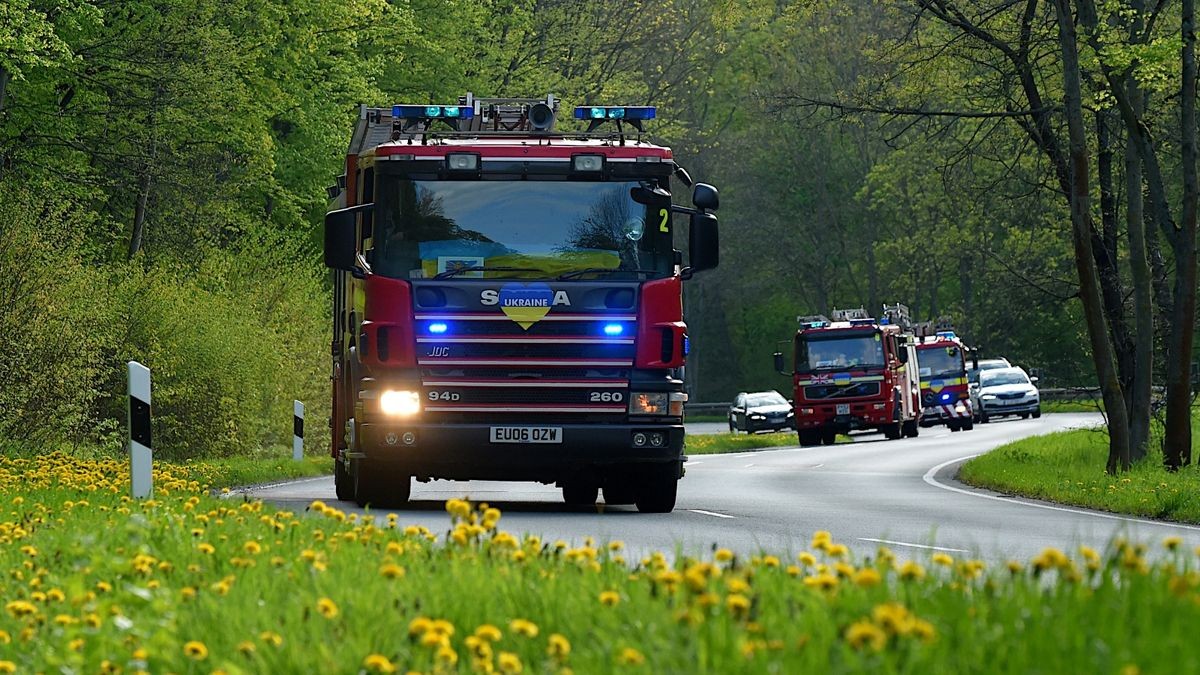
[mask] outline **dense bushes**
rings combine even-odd
[[[195,268],[173,267],[139,258],[130,263],[92,264],[71,235],[78,213],[56,212],[26,192],[9,187],[0,197],[0,404],[0,439],[44,445],[97,445],[118,451],[124,437],[126,360],[138,360],[151,367],[154,377],[155,447],[161,455],[173,458],[251,453],[291,441],[291,400],[305,400],[312,429],[319,429],[328,412],[326,294],[313,253],[276,235],[245,236],[232,248],[203,251]],[[324,439],[315,433],[310,448]]]

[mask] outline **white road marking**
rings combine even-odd
[[[1200,532],[1200,527],[1189,525],[1130,517],[1076,508],[1037,503],[1018,498],[985,494],[980,492],[959,488],[939,482],[935,477],[936,473],[945,467],[955,463],[979,457],[979,453],[943,462],[933,467],[924,474],[923,479],[929,485],[950,491],[970,496],[998,501],[1005,503],[1113,520],[1124,522],[1187,530],[1196,532]]]
[[[703,464],[703,462],[699,462],[688,460],[687,464],[691,466],[697,466],[701,464]]]
[[[227,493],[222,493],[216,496],[225,499],[270,489],[295,485],[312,482],[327,480],[332,477],[328,475],[304,479],[292,479],[257,485],[239,487],[233,488]]]
[[[935,546],[880,539],[870,538],[857,538],[861,541],[886,544],[892,545],[948,552],[969,553],[968,550]]]
[[[734,519],[735,516],[696,509],[691,509],[688,511],[698,514],[721,518],[728,519]]]
[[[744,468],[749,468],[754,466],[754,464],[755,463],[745,464]]]
[[[825,465],[824,463],[821,463],[816,465],[810,468],[816,469],[824,466]]]

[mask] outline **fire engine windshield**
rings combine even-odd
[[[798,336],[797,342],[796,367],[798,372],[810,372],[822,370],[835,370],[849,368],[882,368],[886,365],[881,334],[877,331],[859,331],[849,332],[833,332],[826,334],[811,334]]]
[[[399,278],[430,278],[441,274],[469,278],[519,277],[524,278],[551,278],[584,270],[591,277],[637,279],[672,274],[674,262],[668,200],[646,206],[631,199],[632,187],[656,187],[650,182],[591,182],[552,180],[494,180],[430,181],[397,179],[380,185],[376,197],[373,267],[377,273]]]
[[[931,347],[918,350],[918,362],[919,374],[921,378],[938,377],[960,377],[964,374],[965,366],[961,352],[957,347]]]

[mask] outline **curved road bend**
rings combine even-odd
[[[562,504],[558,488],[528,483],[440,481],[414,484],[412,504],[399,512],[402,524],[425,524],[437,533],[448,529],[443,501],[464,496],[502,508],[505,530],[579,542],[587,535],[624,541],[633,556],[656,550],[701,554],[720,544],[748,554],[762,550],[783,554],[806,549],[813,531],[826,529],[861,555],[869,555],[883,542],[899,555],[922,558],[936,550],[1000,561],[1010,558],[1027,560],[1049,545],[1071,550],[1082,543],[1100,550],[1117,534],[1146,542],[1156,551],[1162,538],[1178,534],[1189,547],[1200,545],[1200,527],[1175,525],[1063,507],[968,488],[953,479],[959,465],[966,459],[1017,438],[1099,423],[1098,415],[1058,414],[1031,420],[1000,421],[952,434],[942,426],[923,430],[920,438],[886,442],[879,434],[856,436],[853,444],[692,457],[683,480],[675,513],[643,516],[633,506],[573,510]],[[312,499],[335,501],[331,476],[250,489],[244,494],[301,511]],[[342,509],[359,510],[344,502]]]

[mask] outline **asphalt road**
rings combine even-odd
[[[638,514],[633,506],[571,510],[562,503],[558,488],[524,483],[442,481],[413,484],[413,503],[399,514],[402,523],[424,524],[436,532],[448,529],[443,501],[464,496],[500,507],[504,513],[501,526],[509,531],[577,542],[590,534],[602,541],[621,539],[635,556],[654,550],[700,555],[718,544],[746,553],[764,550],[787,555],[807,548],[813,531],[826,530],[864,556],[883,542],[900,555],[921,557],[938,550],[996,561],[1030,558],[1049,545],[1072,550],[1081,543],[1101,550],[1118,534],[1151,544],[1154,551],[1163,537],[1179,534],[1190,548],[1200,544],[1200,527],[1174,525],[1052,505],[969,488],[953,480],[959,463],[1016,438],[1098,423],[1096,415],[1058,414],[1031,420],[1000,421],[952,434],[942,426],[923,430],[920,438],[886,442],[879,434],[856,436],[853,444],[692,457],[680,486],[676,511],[670,514]],[[317,478],[246,490],[247,495],[299,510],[315,499],[335,501],[332,478]],[[346,502],[343,509],[359,510]],[[1104,458],[1097,456],[1097,472]]]

